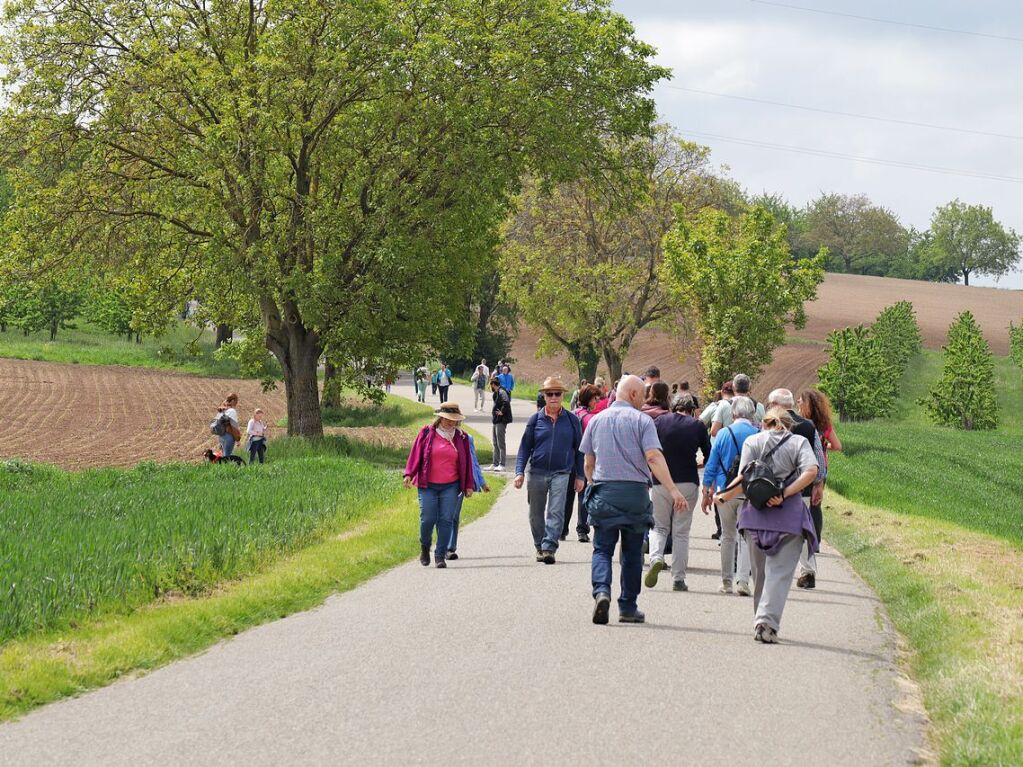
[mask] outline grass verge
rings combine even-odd
[[[235,360],[214,356],[214,335],[208,330],[201,331],[185,322],[175,321],[165,333],[158,337],[144,337],[140,343],[121,337],[112,335],[81,320],[75,329],[62,330],[55,341],[50,341],[48,330],[26,335],[12,328],[0,334],[0,357],[40,361],[90,365],[112,365],[166,369],[200,375],[222,377],[243,377]]]
[[[222,585],[213,593],[199,598],[167,600],[137,610],[127,615],[113,615],[96,619],[72,631],[52,632],[8,643],[0,648],[0,721],[14,718],[37,706],[107,684],[125,674],[154,669],[205,648],[218,641],[246,629],[318,605],[330,594],[349,590],[382,571],[412,558],[418,551],[418,518],[415,492],[404,490],[401,494],[368,509],[364,522],[345,533],[283,558],[252,577]],[[503,486],[503,479],[490,479],[494,493],[477,495],[466,501],[462,514],[463,525],[487,512]]]
[[[894,624],[910,645],[909,671],[920,685],[932,726],[931,735],[942,765],[953,767],[972,765],[1009,766],[1023,764],[1023,551],[1009,543],[932,518],[905,515],[851,502],[832,492],[825,499],[828,518],[826,537],[844,554],[885,603]]]

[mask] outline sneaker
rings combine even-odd
[[[732,594],[732,582],[729,580],[723,580],[721,586],[719,587],[718,592],[724,594]]]
[[[449,551],[446,555],[446,559],[449,560],[456,560],[459,558],[457,553],[454,551]]]
[[[420,563],[424,566],[430,566],[430,552],[429,547],[421,547]]]
[[[665,568],[665,564],[663,560],[659,559],[654,559],[651,563],[650,567],[644,579],[644,583],[647,588],[654,588],[656,585],[658,580],[659,572]]]
[[[684,580],[677,580],[673,582],[673,591],[680,592],[688,592],[688,587]]]
[[[610,595],[604,592],[600,592],[594,597],[595,603],[592,618],[593,623],[599,625],[607,625],[609,617]]]
[[[555,564],[556,561],[555,556],[555,552],[549,550],[541,551],[541,561],[546,564]]]
[[[797,579],[797,587],[804,589],[815,589],[815,574],[812,572],[806,572]]]
[[[765,624],[761,624],[756,627],[754,637],[754,641],[766,644],[772,644],[777,643],[777,632],[769,626]]]
[[[751,596],[751,593],[748,582],[740,581],[735,585],[735,594],[741,596],[747,597]]]
[[[583,543],[589,543],[591,539],[590,539],[589,535],[585,533],[581,533],[578,537],[578,542]]]
[[[628,613],[620,613],[619,618],[619,622],[624,623],[645,623],[645,614],[641,611],[637,609],[636,611]]]

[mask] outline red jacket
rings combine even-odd
[[[412,446],[403,475],[411,477],[415,486],[419,488],[428,488],[429,469],[433,440],[444,438],[437,436],[435,426],[427,425],[419,432]],[[460,492],[464,493],[467,490],[476,490],[472,469],[472,462],[468,437],[462,430],[456,428],[454,442],[458,457],[458,479]]]

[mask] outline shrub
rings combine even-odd
[[[932,422],[965,430],[995,429],[998,421],[997,402],[995,394],[993,357],[986,341],[971,312],[963,311],[949,328],[947,345],[943,349],[943,374],[927,397],[921,400]]]
[[[879,314],[871,328],[871,334],[879,340],[882,352],[890,363],[899,369],[901,375],[912,356],[921,350],[921,334],[916,320],[912,303],[908,301],[900,301],[886,308]]]
[[[820,389],[828,395],[842,420],[863,420],[888,414],[894,405],[897,385],[902,371],[895,372],[883,351],[877,338],[863,325],[834,331],[828,335],[827,340],[830,347],[829,361],[818,371]]]
[[[1010,354],[1011,358],[1018,366],[1023,367],[1023,321],[1017,326],[1010,321],[1009,327],[1010,347]]]

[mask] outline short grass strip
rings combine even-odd
[[[826,499],[825,538],[837,547],[884,601],[895,626],[912,649],[908,668],[921,687],[932,726],[932,735],[942,766],[984,765],[998,767],[1023,764],[1023,551],[1013,544],[933,518],[906,515],[850,502],[831,491]]]

